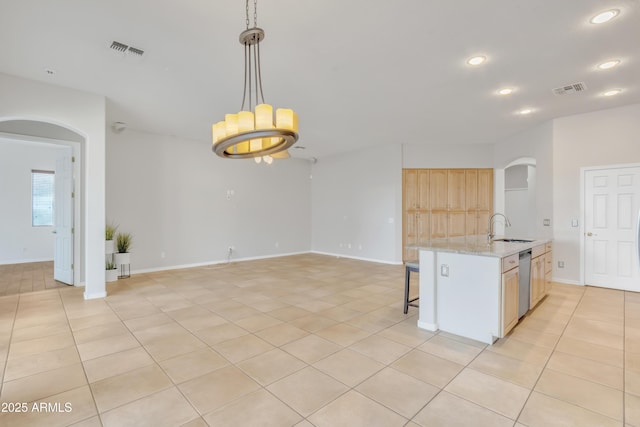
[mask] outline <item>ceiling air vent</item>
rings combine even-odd
[[[110,47],[112,49],[119,52],[126,52],[129,47],[129,46],[116,41],[113,41]]]
[[[144,50],[115,41],[111,43],[110,49],[120,53],[126,54],[130,54],[137,57],[142,57],[144,53]]]
[[[139,56],[142,56],[144,53],[144,51],[140,49],[133,47],[129,47],[128,50],[129,53]]]
[[[562,87],[556,88],[552,90],[555,95],[563,95],[575,93],[585,91],[587,88],[584,82],[579,82],[577,83],[570,84]]]

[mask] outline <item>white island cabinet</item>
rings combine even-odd
[[[436,239],[418,245],[420,261],[420,301],[418,327],[432,331],[441,330],[490,344],[507,333],[517,322],[518,281],[519,273],[517,266],[520,252],[526,252],[537,246],[546,244],[549,240],[541,239],[527,239],[531,242],[505,242],[493,240],[490,244],[484,235]]]

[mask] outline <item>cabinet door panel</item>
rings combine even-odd
[[[531,265],[531,284],[530,307],[532,308],[541,300],[544,295],[545,283],[545,275],[544,271],[545,263],[544,255],[532,258]]]
[[[403,218],[403,249],[403,258],[404,262],[418,259],[418,251],[414,249],[407,249],[405,246],[415,244],[417,241],[417,217],[415,211],[404,213]]]
[[[477,201],[479,211],[480,210],[493,211],[493,169],[479,169],[478,172]]]
[[[414,209],[418,208],[418,171],[414,169],[404,169],[403,172],[403,205],[405,210]]]
[[[430,212],[428,211],[422,210],[417,213],[416,219],[417,229],[417,242],[423,242],[427,240],[431,237],[430,234]]]
[[[432,169],[430,172],[429,182],[430,188],[430,206],[432,210],[446,210],[448,202],[447,183],[447,169]]]
[[[466,203],[465,198],[465,169],[452,169],[448,171],[447,178],[448,204],[448,209],[453,210],[459,210],[464,211]]]
[[[430,188],[429,183],[429,179],[430,175],[429,170],[419,170],[417,178],[418,186],[418,190],[417,201],[419,209],[427,210],[430,208],[429,197]]]
[[[478,169],[469,169],[465,171],[465,187],[466,209],[467,211],[474,210],[478,209]]]
[[[431,211],[431,238],[443,238],[447,237],[448,215],[446,211]]]
[[[515,326],[518,321],[519,289],[519,273],[517,268],[508,271],[502,275],[502,338]]]
[[[465,235],[466,212],[449,212],[448,219],[448,230],[447,228],[448,237],[454,237],[461,236]]]
[[[475,211],[466,211],[466,222],[465,227],[466,235],[471,235],[482,234],[478,229],[478,213]]]

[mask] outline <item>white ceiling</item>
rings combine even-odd
[[[258,24],[267,34],[261,46],[263,87],[266,101],[277,107],[295,108],[300,117],[300,139],[297,144],[307,150],[292,150],[297,157],[319,157],[370,146],[405,143],[446,144],[491,143],[552,118],[640,102],[640,5],[638,0],[465,0],[436,1],[412,0],[259,0]],[[243,78],[243,49],[237,37],[245,27],[245,1],[237,0],[5,0],[0,3],[0,72],[105,95],[108,100],[108,122],[125,121],[130,128],[188,138],[211,144],[211,124],[240,108]],[[142,59],[117,53],[108,48],[113,40],[145,50]],[[588,23],[593,14],[613,7],[622,13],[608,24],[596,25]],[[554,95],[551,89],[575,82],[585,82],[588,91],[562,96]],[[487,64],[471,69],[464,61],[475,54],[487,55]],[[597,64],[611,58],[621,59],[619,67],[605,71],[596,69]],[[507,98],[496,95],[496,91],[507,85],[517,90]],[[619,96],[603,97],[601,92],[613,88],[624,89]],[[536,110],[524,117],[514,113],[527,106]]]

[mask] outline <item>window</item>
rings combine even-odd
[[[32,226],[54,226],[54,182],[55,176],[53,171],[32,170]]]

